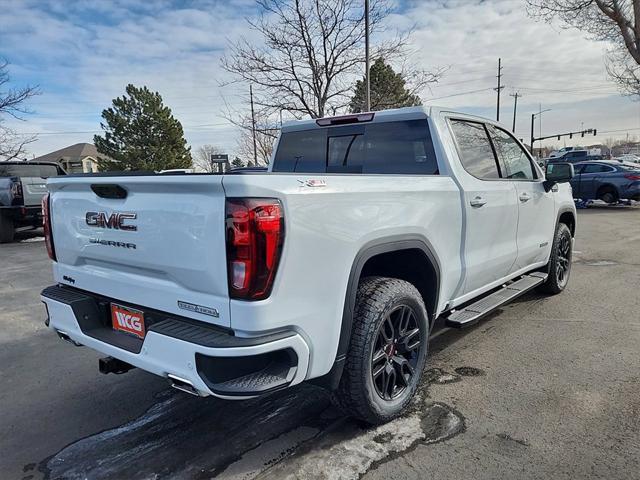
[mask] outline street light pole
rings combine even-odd
[[[535,113],[531,115],[531,129],[530,146],[530,150],[532,156],[533,154],[534,132],[534,127]]]
[[[539,140],[540,138],[538,139],[534,138],[534,125],[535,117],[541,115],[541,114],[552,110],[550,109],[546,109],[544,110],[540,110],[540,111],[536,113],[532,113],[531,118],[531,135],[530,148],[532,156],[533,154],[533,145],[535,140]],[[541,134],[540,132],[540,136],[541,138]]]
[[[369,0],[365,0],[365,78],[366,90],[365,107],[365,111],[370,111],[371,107],[370,86],[370,59],[369,36]]]

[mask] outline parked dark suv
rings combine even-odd
[[[573,190],[573,196],[582,200],[591,200],[598,199],[610,203],[616,203],[620,200],[640,200],[640,165],[629,163],[622,163],[615,161],[596,161],[592,162],[582,162],[574,165],[575,175],[570,182]]]
[[[65,174],[64,170],[56,163],[40,162],[7,161],[0,163],[0,244],[13,241],[16,228],[21,227],[38,227],[42,225],[41,208],[41,200],[46,191],[46,178]]]
[[[549,159],[548,163],[556,163],[560,162],[565,163],[573,163],[582,162],[588,160],[589,155],[587,150],[572,150],[566,152],[563,156],[551,158]]]

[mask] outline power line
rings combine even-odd
[[[477,93],[494,90],[492,87],[487,87],[489,88],[484,88],[470,91],[462,92],[454,94],[437,97],[433,97],[427,98],[428,101],[448,98],[465,95]]]

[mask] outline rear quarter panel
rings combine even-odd
[[[349,274],[357,253],[365,245],[374,240],[405,234],[424,238],[432,245],[441,264],[446,263],[447,267],[441,273],[441,299],[455,289],[460,276],[460,257],[461,215],[459,190],[449,176],[431,176],[266,174],[262,175],[232,175],[223,177],[223,186],[228,197],[275,197],[282,201],[285,214],[285,239],[282,258],[269,299],[256,302],[230,301],[231,325],[238,333],[289,327],[297,329],[312,345],[309,376],[314,377],[324,374],[331,368],[336,354]],[[324,187],[308,187],[306,181],[311,179],[323,181]]]

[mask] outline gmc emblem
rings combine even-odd
[[[85,217],[87,225],[101,228],[116,229],[128,231],[137,231],[137,226],[123,223],[127,220],[133,220],[137,218],[137,214],[128,212],[115,212],[107,217],[107,214],[103,212],[87,212]]]

